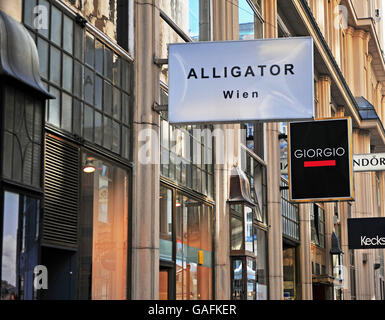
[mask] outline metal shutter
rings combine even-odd
[[[73,247],[77,247],[77,237],[78,223],[80,178],[79,174],[80,152],[79,148],[60,139],[46,134],[45,147],[45,164],[44,187],[44,212],[43,221],[42,240],[43,244],[53,244],[62,246]]]

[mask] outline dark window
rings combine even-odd
[[[4,123],[3,154],[8,156],[3,157],[2,169],[4,178],[37,188],[41,188],[41,168],[42,146],[43,110],[43,102],[35,99],[30,96],[24,91],[5,85],[3,92],[2,103],[4,107],[3,114]]]
[[[23,20],[25,25],[34,36],[38,48],[40,64],[40,72],[45,85],[56,98],[47,102],[46,120],[48,124],[85,138],[89,142],[94,143],[124,157],[129,158],[129,133],[131,119],[130,92],[130,62],[117,53],[89,30],[82,28],[74,22],[73,18],[62,12],[59,8],[47,1],[39,1],[40,8],[48,14],[48,28],[37,28],[34,21],[40,17],[33,14],[34,6],[30,4],[37,1],[25,0]],[[95,109],[100,112],[96,116]],[[103,122],[99,121],[103,115]]]

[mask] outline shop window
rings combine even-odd
[[[232,299],[239,300],[267,300],[267,261],[266,232],[258,225],[254,215],[254,210],[250,207],[243,204],[233,204],[230,206],[231,216],[231,248],[232,270]]]
[[[296,300],[296,293],[297,279],[296,274],[297,270],[296,269],[296,247],[288,247],[283,250],[283,266],[284,288],[284,300]]]
[[[79,299],[107,300],[126,300],[127,282],[128,200],[128,176],[126,171],[111,163],[88,153],[84,153],[82,158],[83,164],[87,163],[88,168],[93,169],[82,173],[81,206],[79,236]]]
[[[239,8],[239,40],[249,40],[263,38],[263,30],[262,7],[262,0],[239,0],[238,4]]]
[[[173,242],[172,234],[173,226],[173,194],[172,190],[161,186],[160,189],[160,245],[160,259],[167,261],[173,261],[173,252],[172,248]]]
[[[93,34],[92,31],[77,24],[72,17],[63,12],[51,2],[39,0],[38,4],[46,8],[48,16],[47,28],[35,29],[33,7],[32,3],[38,3],[34,0],[24,0],[23,22],[32,35],[37,45],[40,63],[40,73],[46,87],[52,95],[56,98],[47,102],[46,113],[47,124],[63,130],[68,133],[85,138],[88,142],[96,144],[125,158],[130,159],[129,146],[130,141],[129,134],[131,120],[130,85],[130,63],[126,58]],[[104,7],[99,0],[96,4],[95,18],[110,7],[114,7],[112,15],[116,15],[116,1],[111,1]],[[103,23],[108,24],[110,15],[108,15]]]
[[[212,299],[213,289],[212,285],[213,269],[213,240],[212,207],[179,193],[176,198],[176,271],[176,300],[205,300]]]
[[[27,196],[13,192],[5,191],[3,195],[4,202],[2,218],[1,243],[2,243],[0,260],[1,264],[0,279],[1,277],[1,300],[31,300],[36,298],[36,291],[33,284],[34,278],[34,269],[38,262],[39,217],[40,213],[40,200]]]

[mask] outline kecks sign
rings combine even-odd
[[[342,118],[340,119],[327,119],[308,122],[293,122],[288,124],[289,132],[289,143],[288,147],[289,157],[289,176],[290,200],[301,202],[341,200],[353,200],[353,176],[351,146],[351,134],[352,130],[350,118]]]
[[[385,218],[355,218],[353,219],[348,219],[348,243],[349,249],[366,249],[385,248]]]
[[[169,96],[168,117],[170,123],[199,123],[236,122],[252,120],[268,121],[297,120],[309,120],[314,118],[313,40],[310,36],[298,38],[266,39],[243,41],[211,42],[198,42],[169,45]]]

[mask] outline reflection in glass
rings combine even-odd
[[[247,250],[253,252],[253,241],[254,243],[253,234],[253,210],[249,207],[245,206],[244,208],[245,212],[244,214],[245,222],[245,250]]]
[[[233,260],[233,266],[232,264],[233,274],[233,278],[232,283],[233,281],[232,290],[232,299],[235,300],[241,300],[243,295],[243,275],[242,264],[242,260]]]
[[[65,54],[63,54],[63,80],[62,78],[63,88],[66,90],[70,92],[72,92],[72,88],[73,70],[73,65],[72,58],[69,56]]]
[[[49,100],[48,122],[58,127],[60,126],[60,102],[61,100],[60,91],[54,88],[55,87],[50,87],[50,88],[49,92],[56,97],[53,99]]]
[[[62,15],[61,11],[54,6],[52,6],[51,21],[51,40],[56,44],[61,47],[62,25]]]
[[[206,300],[212,298],[212,209],[200,202],[180,194],[178,194],[176,200],[176,300]],[[200,251],[202,260],[198,260],[198,255]]]
[[[63,49],[70,53],[71,55],[73,52],[73,39],[74,27],[73,20],[67,16],[65,14],[63,18],[64,23],[63,32]]]
[[[263,22],[256,14],[249,4],[247,0],[239,0],[239,40],[249,40],[261,38],[263,37]],[[255,6],[259,13],[261,13],[260,7],[260,0],[252,0]]]
[[[12,300],[16,299],[27,300],[31,300],[36,297],[33,285],[33,272],[34,268],[38,263],[38,221],[40,202],[36,199],[6,191],[5,190],[4,195],[3,219],[2,224],[2,253],[0,262],[1,266],[1,293],[0,300]]]
[[[172,261],[172,199],[172,190],[166,188],[162,186],[160,188],[160,259],[165,260]]]
[[[1,300],[10,300],[16,297],[17,293],[17,244],[18,240],[19,218],[18,220],[19,212],[19,195],[14,193],[6,192],[4,194],[4,211],[3,226],[2,249],[2,257],[1,261],[2,265],[1,280]]]
[[[83,155],[83,163],[87,158],[92,158],[97,170],[91,174],[82,172],[82,211],[80,225],[80,276],[79,289],[80,299],[109,300],[121,300],[126,299],[127,273],[127,242],[128,220],[128,197],[127,193],[128,179],[127,172],[106,161],[98,159],[88,155]]]
[[[50,80],[54,83],[60,86],[61,84],[60,79],[61,81],[61,55],[60,51],[52,46],[51,45],[50,65]]]
[[[48,63],[49,59],[48,55],[49,47],[48,42],[39,37],[38,38],[37,42],[39,61],[40,74],[44,79],[48,79]]]
[[[205,41],[210,40],[210,1],[206,0],[188,0],[190,1],[180,0],[171,1],[167,0],[160,0],[160,8],[188,35],[195,41]]]

